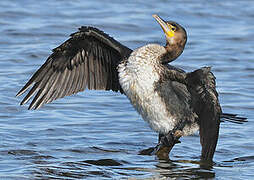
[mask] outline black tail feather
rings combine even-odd
[[[233,123],[240,124],[242,124],[249,121],[247,119],[246,117],[240,117],[236,114],[224,113],[222,113],[220,117],[221,122],[223,122],[227,121]]]

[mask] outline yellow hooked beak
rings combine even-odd
[[[168,24],[157,15],[155,14],[153,15],[152,15],[160,25],[164,32],[166,36],[170,38],[174,37],[175,33],[172,29],[171,25],[172,26],[173,25]]]

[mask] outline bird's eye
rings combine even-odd
[[[176,31],[176,27],[175,26],[171,26],[171,30],[175,32]]]

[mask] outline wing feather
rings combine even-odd
[[[64,71],[64,75],[63,73],[62,78],[63,80],[61,85],[63,86],[59,87],[59,93],[58,98],[61,98],[65,96],[66,94],[67,96],[67,89],[68,91],[67,87],[69,83],[70,75],[71,77],[71,72],[66,68]]]
[[[38,92],[32,102],[29,107],[29,109],[32,109],[36,107],[39,103],[41,98],[46,98],[49,91],[52,87],[52,83],[53,84],[56,77],[56,72],[53,72],[51,76],[50,75],[48,79],[46,80],[48,81],[42,81],[44,82],[39,85],[40,87],[40,88]]]
[[[21,103],[21,105],[27,103],[34,95],[34,97],[28,109],[38,109],[44,104],[48,103],[56,99],[83,91],[87,88],[90,89],[104,89],[118,92],[122,92],[118,79],[117,66],[123,59],[128,57],[132,50],[124,46],[103,32],[93,27],[81,27],[78,32],[71,34],[71,38],[66,41],[58,47],[54,49],[52,53],[47,60],[35,73],[22,89],[17,94],[18,97],[25,92],[32,86],[33,86]]]
[[[200,132],[200,140],[202,147],[202,152],[201,156],[203,160],[212,160],[216,147],[219,134],[220,116],[222,113],[218,98],[218,94],[216,90],[216,86],[215,77],[210,70],[210,67],[205,67],[192,72],[187,74],[187,83],[188,89],[192,96],[192,105],[199,118]]]
[[[58,72],[57,71],[55,76],[57,76],[53,79],[52,77],[52,85],[50,85],[49,89],[48,87],[48,92],[44,93],[45,95],[46,96],[42,96],[45,98],[41,98],[41,99],[37,104],[35,108],[39,108],[40,107],[46,102],[52,101],[52,98],[55,92],[55,88],[57,85],[59,81],[60,75],[62,75]]]

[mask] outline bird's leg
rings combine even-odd
[[[156,147],[151,147],[147,149],[142,150],[138,153],[141,155],[152,155],[156,154],[159,159],[163,159],[165,160],[169,159],[169,154],[172,149],[173,148],[175,144],[180,143],[180,141],[179,140],[182,135],[182,131],[180,130],[171,130],[167,135],[159,134],[158,143]]]
[[[158,139],[158,143],[160,143],[161,138],[165,135],[159,133]]]
[[[179,140],[182,135],[183,137],[183,133],[182,130],[186,123],[182,122],[180,123],[179,123],[177,127],[176,127],[166,135],[162,134],[159,134],[158,143],[156,147],[152,147],[147,149],[142,150],[138,153],[141,155],[152,155],[156,154],[159,159],[169,159],[169,154],[175,144],[180,143],[181,143]]]
[[[180,143],[179,138],[183,135],[181,130],[172,130],[166,135],[159,134],[159,140],[158,144],[154,150],[154,154],[156,154],[159,159],[169,159],[169,154],[172,149],[173,148],[175,144]]]
[[[163,143],[161,142],[167,141],[169,141],[165,139],[165,135],[161,134],[159,134],[158,139],[158,143],[156,147],[151,147],[140,151],[139,154],[142,155],[153,155],[157,153],[159,149],[161,154],[163,151],[162,152],[163,147],[167,147],[161,144],[165,144],[167,143]],[[165,158],[164,158],[162,159],[167,159]],[[164,150],[166,150],[165,148]]]
[[[168,133],[169,134],[163,135],[164,134],[159,134],[159,140],[158,144],[155,149],[154,151],[154,155],[155,153],[159,159],[169,159],[169,154],[172,149],[176,143],[182,143],[178,140],[183,136],[183,131],[182,131],[186,124],[186,121],[180,121],[175,128]]]

